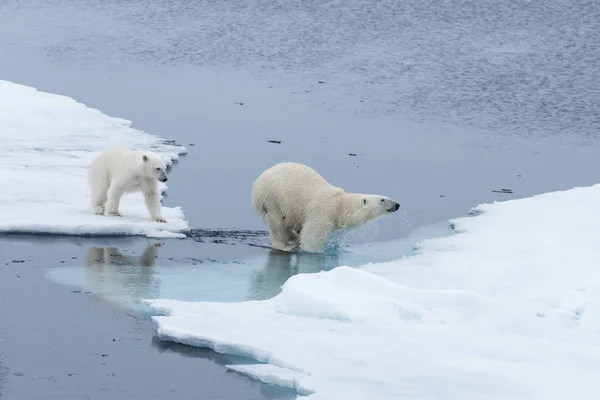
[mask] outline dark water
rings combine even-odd
[[[66,240],[17,236],[0,239],[0,298],[2,308],[0,330],[0,397],[8,399],[163,399],[167,398],[182,399],[200,398],[213,399],[281,399],[294,397],[285,390],[263,385],[226,371],[224,365],[239,361],[205,351],[162,343],[153,338],[153,329],[147,318],[132,310],[125,310],[106,300],[99,293],[54,283],[47,279],[44,272],[48,267],[80,263],[92,277],[95,270],[104,266],[87,259],[96,247],[115,245],[92,239]],[[119,241],[120,250],[132,262],[122,268],[141,267],[135,273],[134,280],[127,282],[107,274],[105,284],[112,283],[140,295],[152,293],[152,268],[156,261],[154,255],[137,251],[146,244],[144,239],[125,239]],[[184,262],[167,255],[159,260],[164,266]]]
[[[339,265],[391,259],[407,252],[400,243],[375,244],[405,237],[414,229],[465,214],[476,204],[596,183],[600,100],[600,4],[592,2],[452,1],[433,3],[414,1],[231,1],[5,0],[0,3],[0,78],[72,97],[107,114],[132,120],[135,127],[187,145],[190,153],[172,170],[166,204],[183,206],[198,240],[168,240],[160,247],[144,239],[93,240],[11,237],[1,239],[0,392],[4,398],[115,398],[117,391],[126,393],[125,398],[191,398],[230,399],[275,398],[286,395],[225,372],[224,361],[212,353],[155,343],[147,316],[135,306],[138,298],[162,296],[193,300],[235,301],[273,296],[290,275]],[[325,257],[281,255],[262,248],[266,238],[251,233],[265,228],[249,206],[252,181],[266,168],[284,159],[308,163],[332,183],[353,191],[386,194],[403,204],[399,215],[383,219],[349,238],[351,255]],[[225,228],[241,230],[242,234],[218,234]],[[145,252],[154,258],[154,264],[143,261]],[[512,194],[494,192],[502,188],[512,189]]]

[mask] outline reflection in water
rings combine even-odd
[[[248,300],[261,300],[268,299],[275,296],[281,292],[281,286],[292,276],[301,273],[314,273],[325,270],[331,270],[339,265],[339,254],[322,254],[298,252],[293,253],[270,249],[264,268],[255,271],[251,279]]]
[[[250,358],[234,355],[224,354],[218,353],[211,349],[204,347],[199,347],[191,346],[169,341],[162,341],[156,336],[154,336],[151,341],[151,345],[160,353],[175,353],[186,357],[207,359],[224,366],[232,364],[240,364],[253,362],[257,362]]]
[[[139,298],[156,298],[160,291],[160,282],[153,267],[157,258],[158,248],[162,245],[157,243],[148,245],[141,257],[136,257],[124,255],[115,247],[89,247],[85,260],[84,287],[96,294],[104,296],[113,300],[138,302]]]
[[[296,274],[307,273],[316,273],[322,271],[328,271],[341,265],[357,267],[370,263],[388,262],[413,254],[417,244],[424,240],[453,234],[447,222],[442,222],[422,227],[415,230],[408,237],[385,242],[375,242],[362,245],[352,246],[343,250],[343,236],[338,235],[333,237],[330,245],[323,254],[296,252],[283,252],[276,250],[270,250],[265,261],[261,259],[254,259],[250,263],[257,266],[264,263],[264,267],[253,271],[250,277],[250,288],[248,292],[248,300],[264,300],[275,296],[281,292],[281,286],[291,277]],[[364,234],[365,231],[358,230],[353,234]]]
[[[254,359],[240,356],[223,354],[218,353],[211,349],[203,347],[195,347],[168,341],[161,341],[158,337],[154,336],[151,342],[152,346],[161,353],[174,353],[185,357],[206,359],[223,366],[235,364],[253,364],[257,362]],[[287,387],[273,385],[261,384],[261,392],[267,399],[280,400],[297,398],[297,394],[294,390]],[[230,371],[237,374],[243,379],[252,381],[252,379],[245,375],[239,374],[234,371]]]
[[[397,240],[352,246],[336,253],[315,254],[299,252],[288,253],[270,249],[266,251],[259,247],[253,247],[252,257],[241,258],[235,262],[208,259],[204,262],[190,262],[189,258],[178,260],[170,259],[168,265],[155,264],[160,245],[142,241],[145,249],[140,257],[136,257],[122,250],[137,248],[130,245],[126,247],[115,241],[86,243],[95,245],[88,248],[84,268],[79,265],[65,266],[49,269],[46,274],[51,280],[87,291],[124,307],[138,311],[145,315],[152,314],[147,306],[140,303],[142,299],[160,298],[194,302],[198,301],[231,302],[268,299],[280,293],[282,285],[296,273],[314,273],[330,270],[340,265],[358,267],[366,264],[391,261],[412,254],[416,244],[425,239],[453,234],[445,222],[417,229],[408,237]],[[222,245],[210,244],[207,249],[224,249]]]

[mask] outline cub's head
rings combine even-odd
[[[369,219],[373,219],[385,214],[396,212],[400,207],[398,203],[392,200],[387,197],[378,195],[362,195],[361,197],[362,207],[364,208]]]
[[[153,153],[145,152],[142,156],[143,168],[143,172],[144,176],[148,177],[152,177],[156,178],[159,182],[167,182],[166,169],[166,165],[161,157]]]

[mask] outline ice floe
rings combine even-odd
[[[157,237],[181,236],[188,225],[180,208],[162,207],[167,224],[155,222],[149,219],[141,194],[132,194],[122,198],[120,210],[123,217],[108,217],[95,215],[90,212],[87,179],[87,167],[98,152],[114,147],[126,147],[151,150],[163,156],[169,165],[187,150],[182,147],[165,141],[158,137],[132,128],[130,121],[109,117],[68,97],[41,92],[33,88],[0,80],[0,174],[4,189],[0,193],[0,232],[82,235],[139,235]]]
[[[600,234],[600,184],[521,199],[478,206],[474,215],[451,221],[456,232],[449,236],[421,241],[414,255],[393,262],[370,264],[358,269],[341,266],[330,271],[292,276],[284,285],[281,293],[269,300],[232,303],[191,302],[163,299],[145,302],[159,315],[154,317],[158,336],[164,340],[211,348],[221,353],[249,356],[257,360],[257,364],[230,367],[264,381],[292,387],[311,400],[332,399],[536,399],[597,398],[596,384],[600,362],[600,254],[597,247]]]

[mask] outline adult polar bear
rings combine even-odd
[[[283,251],[291,251],[300,246],[304,250],[310,252],[322,252],[329,235],[333,230],[356,227],[382,215],[397,211],[400,207],[398,203],[384,196],[353,193],[347,193],[341,188],[332,186],[313,169],[303,164],[286,162],[277,164],[263,172],[254,183],[252,191],[252,203],[255,210],[262,216],[269,231],[269,237],[273,247]]]
[[[161,213],[160,190],[159,192],[157,181],[166,182],[166,166],[161,156],[149,151],[136,151],[125,148],[115,148],[100,153],[94,160],[88,170],[88,180],[91,191],[91,204],[93,212],[99,215],[120,216],[118,209],[120,200],[124,194],[142,191],[145,203],[151,218],[159,222],[166,222]]]

